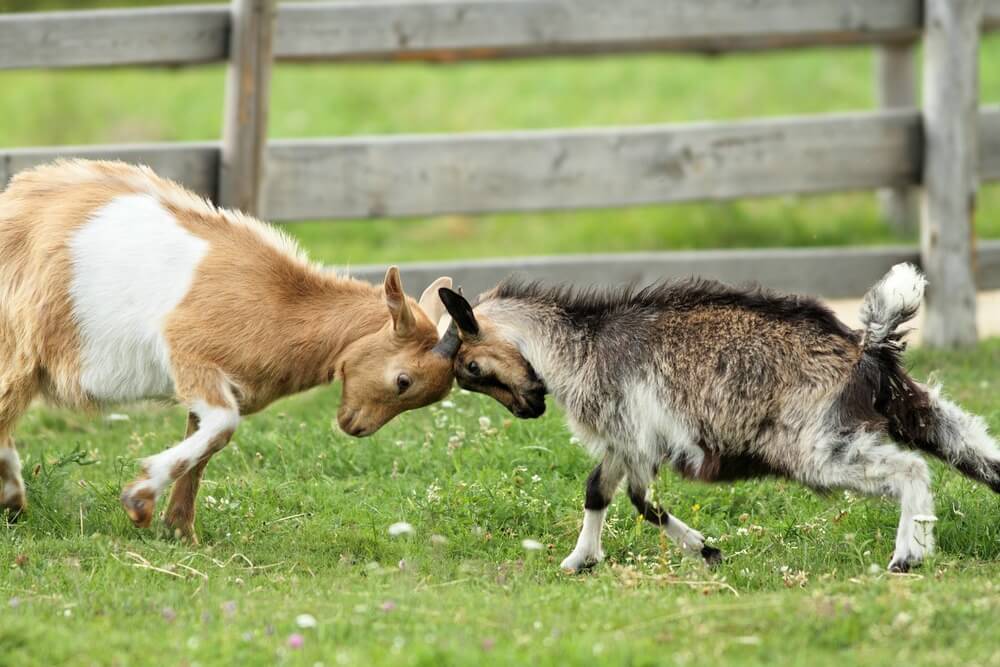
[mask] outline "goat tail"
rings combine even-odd
[[[876,387],[875,410],[885,418],[891,438],[944,460],[969,478],[987,485],[1000,494],[1000,447],[990,435],[983,419],[966,411],[943,396],[940,386],[927,386],[912,379],[902,366],[901,355],[905,345],[900,341],[907,331],[898,328],[913,318],[920,307],[926,283],[924,276],[911,263],[896,264],[866,295],[859,315],[864,328],[861,344],[863,352],[861,368],[868,368],[873,376],[872,386]]]
[[[907,330],[899,331],[900,326],[914,317],[919,309],[923,296],[926,280],[916,267],[908,263],[901,263],[896,265],[877,283],[866,293],[860,312],[860,317],[863,327],[862,347],[866,350],[874,351],[884,348],[897,351],[902,349],[901,339]]]

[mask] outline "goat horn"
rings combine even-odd
[[[433,349],[433,352],[447,359],[454,359],[461,344],[461,340],[459,336],[457,324],[453,320],[445,333]]]

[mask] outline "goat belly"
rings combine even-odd
[[[72,273],[70,292],[73,316],[80,335],[80,385],[92,399],[102,403],[172,395],[173,391],[170,354],[163,332],[166,316],[178,306],[191,287],[197,267],[207,252],[209,243],[187,232],[154,197],[146,194],[130,194],[117,197],[96,212],[70,238]]]
[[[746,452],[730,454],[721,454],[718,450],[705,448],[703,459],[697,464],[687,460],[682,460],[675,463],[674,467],[677,473],[686,478],[704,482],[723,482],[744,480],[774,475],[782,475],[781,471],[757,454]]]

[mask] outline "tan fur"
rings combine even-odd
[[[404,296],[396,269],[389,270],[384,288],[340,276],[308,262],[291,238],[243,214],[220,209],[147,169],[112,162],[62,161],[17,175],[0,197],[0,443],[5,442],[32,397],[40,392],[57,403],[75,407],[95,407],[95,401],[80,388],[80,345],[69,293],[72,276],[68,240],[92,214],[122,194],[153,194],[188,232],[208,242],[208,253],[198,266],[192,286],[180,304],[169,314],[163,331],[170,351],[176,398],[182,403],[237,408],[240,414],[253,413],[284,396],[341,378],[344,392],[337,421],[354,435],[369,435],[399,413],[440,399],[451,389],[452,362],[431,351],[438,340],[436,325],[412,298]],[[169,512],[185,531],[191,529],[194,496],[205,461],[194,461],[176,472],[186,485]],[[136,523],[149,524],[152,498],[124,495],[123,502]],[[413,383],[407,391],[399,394],[393,369],[404,369]]]

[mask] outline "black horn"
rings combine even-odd
[[[479,326],[474,314],[473,309],[469,302],[460,294],[448,288],[439,288],[439,295],[453,321],[458,327],[463,335],[468,336],[476,336],[479,332]]]
[[[459,335],[457,325],[453,319],[447,330],[433,349],[433,352],[447,359],[454,359],[461,344],[461,339]]]

